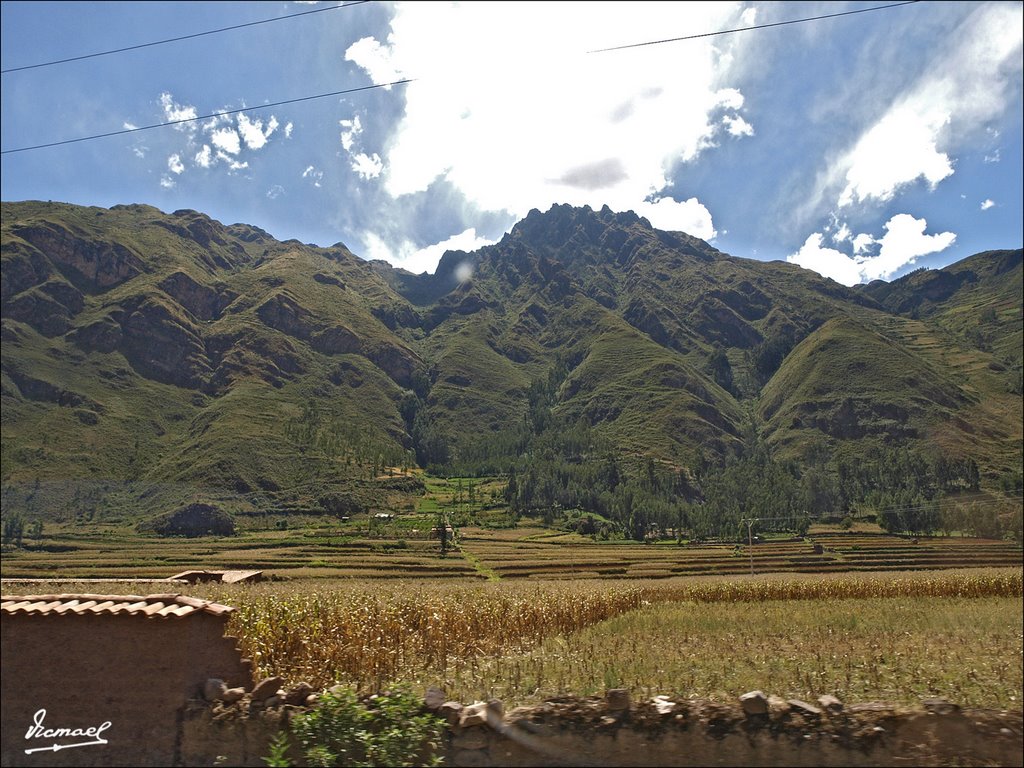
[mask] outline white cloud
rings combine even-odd
[[[996,163],[1001,162],[1001,153],[999,147],[990,154],[983,155],[983,162],[987,164]]]
[[[381,173],[383,169],[383,164],[379,156],[375,152],[371,157],[363,153],[360,153],[353,156],[352,169],[362,178],[367,180],[378,177]]]
[[[924,177],[933,187],[954,172],[949,157],[936,149],[938,133],[950,122],[949,112],[938,109],[930,109],[923,113],[912,105],[902,105],[887,114],[864,135],[853,149],[847,159],[846,186],[839,197],[838,203],[841,207],[875,198],[880,201],[890,201],[899,187]]]
[[[932,235],[925,235],[927,223],[924,218],[917,219],[908,214],[896,214],[884,225],[885,233],[878,241],[866,234],[861,234],[854,238],[854,257],[849,256],[841,251],[823,246],[824,236],[820,233],[812,233],[797,252],[787,257],[787,261],[812,270],[848,286],[877,279],[888,279],[904,267],[913,264],[919,257],[944,250],[955,242],[956,233],[948,232]],[[871,245],[877,243],[880,247],[877,257],[860,255]]]
[[[745,26],[754,26],[757,22],[757,7],[749,7],[742,12],[740,19]]]
[[[351,45],[346,51],[344,60],[354,62],[368,73],[375,84],[381,84],[393,82],[402,78],[402,74],[395,66],[393,62],[394,57],[393,50],[380,44],[374,37],[364,37]]]
[[[321,183],[324,173],[322,170],[316,169],[314,165],[310,165],[302,172],[301,176],[312,181],[314,187],[321,188]]]
[[[737,136],[753,130],[738,114],[723,124],[722,111],[742,108],[743,94],[729,86],[721,56],[710,39],[674,46],[655,46],[617,54],[584,54],[587,50],[664,36],[665,29],[717,29],[736,25],[743,6],[737,3],[634,3],[588,5],[588,23],[581,23],[577,4],[545,3],[543,25],[518,3],[398,4],[385,40],[362,39],[349,48],[345,57],[363,68],[375,84],[406,76],[419,78],[398,91],[404,99],[404,115],[379,143],[383,187],[394,198],[421,193],[439,180],[449,183],[477,210],[507,212],[517,218],[557,202],[643,212],[644,201],[668,196],[668,176],[679,162],[690,161],[714,146],[714,136],[731,126]],[[710,216],[695,198],[671,205],[687,207],[701,236],[713,235]],[[342,124],[343,147],[350,152],[357,148],[352,125]],[[529,56],[523,56],[523,41],[529,41]],[[353,144],[345,146],[347,132]]]
[[[292,133],[294,127],[292,122],[288,122],[285,126],[284,130],[284,134],[286,138],[291,138]]]
[[[272,200],[277,198],[283,194],[285,190],[281,185],[275,184],[268,189],[266,193],[266,197]]]
[[[838,190],[838,206],[889,201],[905,186],[922,179],[933,187],[954,173],[956,163],[949,153],[968,135],[980,131],[986,122],[1002,114],[1013,96],[1020,76],[1022,10],[1020,4],[978,4],[977,9],[957,28],[948,45],[940,47],[922,76],[875,122],[864,130],[853,146],[834,161],[816,198],[829,188]]]
[[[987,210],[995,206],[996,204],[992,199],[986,199],[981,203],[980,208],[983,211]]]
[[[738,115],[732,116],[727,115],[722,119],[728,133],[735,137],[749,137],[754,135],[754,130],[752,125],[747,122],[744,118]]]
[[[186,169],[182,162],[179,154],[173,154],[167,158],[168,169],[174,174],[179,175]]]
[[[339,120],[339,124],[342,129],[340,133],[340,138],[343,148],[347,153],[353,150],[356,138],[363,130],[359,116],[355,115],[352,119],[345,119]]]
[[[252,150],[258,150],[265,146],[269,138],[278,127],[278,121],[274,115],[269,118],[265,131],[262,120],[251,120],[243,112],[237,115],[238,130],[246,146]]]
[[[239,134],[232,128],[222,128],[210,132],[210,140],[214,147],[224,153],[231,155],[237,155],[241,150],[241,142]]]
[[[841,243],[850,239],[852,233],[846,222],[842,222],[837,230],[832,237],[833,241],[837,243]]]
[[[787,257],[787,261],[811,270],[845,285],[853,285],[862,281],[862,273],[859,263],[842,252],[835,249],[823,247],[824,236],[820,233],[811,233],[801,247],[798,252]]]
[[[166,122],[174,122],[186,120],[191,121],[195,120],[198,116],[198,112],[194,106],[186,106],[178,104],[174,101],[173,96],[167,92],[162,92],[159,97],[159,100],[163,110]],[[194,130],[195,125],[192,121],[174,126],[177,130],[184,131]]]
[[[866,254],[870,251],[871,247],[877,243],[874,237],[866,233],[862,233],[854,237],[852,242],[853,246],[853,252],[855,256],[862,254]]]
[[[670,231],[681,231],[709,241],[716,236],[711,215],[707,208],[694,197],[682,202],[678,202],[668,197],[663,197],[654,202],[643,202],[633,207],[636,213],[647,218],[655,228]]]
[[[464,231],[436,244],[417,249],[411,241],[405,240],[396,248],[392,248],[380,237],[372,232],[365,232],[362,237],[367,259],[382,259],[396,266],[417,274],[424,272],[433,272],[444,253],[449,250],[470,252],[495,242],[478,236],[474,227]],[[459,281],[463,281],[471,277],[471,270],[457,273]]]
[[[194,160],[197,166],[204,168],[209,168],[213,161],[210,145],[204,145],[200,151],[196,153]]]
[[[165,189],[170,189],[175,188],[176,184],[175,180],[171,177],[165,174],[161,176],[160,182],[160,186]]]
[[[878,256],[865,261],[865,274],[867,279],[888,278],[904,266],[914,263],[918,257],[944,250],[955,242],[957,236],[952,232],[945,232],[934,235],[924,235],[927,224],[925,218],[917,219],[908,214],[896,214],[884,226],[886,232],[878,241],[880,248]]]

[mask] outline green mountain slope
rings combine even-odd
[[[416,464],[503,472],[530,444],[530,435],[548,425],[580,425],[635,473],[648,461],[692,479],[705,463],[720,464],[742,449],[751,418],[780,457],[799,459],[821,447],[856,452],[877,444],[918,446],[976,459],[988,483],[1019,459],[1021,442],[1021,400],[1012,391],[1014,364],[1019,372],[1021,325],[1021,251],[986,252],[944,269],[851,290],[793,265],[736,258],[684,233],[658,231],[634,214],[557,205],[545,213],[534,211],[498,243],[473,253],[447,252],[434,275],[418,275],[358,258],[340,244],[327,248],[277,241],[254,226],[222,224],[192,210],[167,214],[140,204],[101,209],[26,201],[2,204],[2,476],[4,509],[29,509],[38,514],[134,514],[160,511],[191,498],[218,498],[241,512],[313,510],[327,493],[343,494],[360,507],[388,508],[403,492],[382,480],[380,467]]]

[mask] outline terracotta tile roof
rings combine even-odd
[[[60,615],[67,614],[88,615],[139,615],[149,618],[179,618],[203,612],[219,616],[233,612],[234,608],[208,601],[177,594],[157,594],[145,596],[124,595],[70,594],[54,595],[0,596],[0,609],[4,615]]]

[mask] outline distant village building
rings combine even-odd
[[[252,688],[252,663],[242,659],[234,638],[223,635],[232,607],[176,594],[141,596],[77,594],[4,596],[0,600],[0,681],[2,704],[2,765],[97,766],[117,765],[162,766],[180,764],[177,740],[182,713],[189,699],[200,697],[209,678],[222,679],[228,687]]]

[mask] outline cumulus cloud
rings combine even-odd
[[[837,230],[832,236],[833,241],[837,243],[841,243],[850,239],[852,233],[846,222],[842,222]]]
[[[817,272],[845,285],[852,285],[877,279],[888,279],[904,267],[912,264],[922,256],[944,250],[955,242],[955,233],[947,232],[931,235],[925,234],[927,223],[924,218],[918,219],[908,214],[896,214],[884,225],[885,233],[877,240],[868,234],[857,235],[853,242],[853,256],[823,245],[824,237],[821,233],[812,233],[797,252],[787,257],[787,261]],[[875,244],[880,247],[876,256],[865,255],[868,248]]]
[[[424,272],[433,272],[440,259],[446,251],[463,251],[470,252],[495,242],[477,235],[475,228],[469,228],[441,242],[418,249],[410,240],[403,240],[397,248],[393,248],[374,232],[363,233],[363,241],[368,259],[382,259],[396,266],[417,274]],[[456,273],[460,282],[471,278],[471,269]]]
[[[189,106],[181,105],[175,102],[172,95],[167,92],[161,92],[159,99],[164,115],[166,122],[193,121],[198,117],[198,112],[194,106]],[[178,131],[190,131],[195,129],[195,122],[184,122],[174,126]]]
[[[212,152],[209,145],[205,145],[195,154],[194,161],[197,166],[204,168],[209,168],[213,161]]]
[[[787,256],[787,261],[817,272],[823,276],[834,280],[845,285],[853,285],[862,281],[862,275],[860,263],[838,250],[831,248],[823,247],[824,237],[822,233],[812,233],[796,253]]]
[[[981,129],[987,121],[1003,113],[1014,91],[1020,70],[1022,10],[1020,4],[982,4],[958,27],[949,47],[942,50],[914,85],[891,105],[883,115],[863,132],[851,148],[837,159],[828,175],[842,186],[837,201],[840,207],[861,203],[889,201],[906,185],[922,180],[934,187],[955,172],[955,162],[948,153],[958,140]]]
[[[980,208],[983,211],[987,210],[995,206],[996,204],[992,199],[986,199],[981,203]]]
[[[383,189],[395,199],[422,193],[439,180],[448,184],[475,210],[507,213],[515,218],[558,202],[634,211],[653,220],[668,219],[667,227],[706,237],[714,236],[710,212],[695,198],[671,200],[668,179],[678,164],[688,162],[714,147],[716,134],[728,132],[737,137],[750,136],[754,128],[739,113],[744,95],[728,84],[724,58],[709,39],[682,46],[653,46],[623,55],[584,54],[580,52],[664,35],[665,29],[718,29],[737,24],[744,7],[737,3],[688,4],[591,4],[587,14],[602,16],[601,22],[581,24],[577,4],[545,3],[543,25],[516,3],[397,5],[387,37],[362,39],[348,48],[345,58],[361,67],[375,84],[406,76],[418,78],[401,89],[405,113],[378,145]],[[342,147],[351,153],[358,148],[355,118],[342,124]],[[522,56],[523,40],[529,40],[529,56]]]
[[[160,186],[165,189],[171,189],[175,187],[176,183],[173,177],[169,176],[165,174],[161,176],[160,181]]]
[[[352,157],[352,168],[362,179],[372,179],[378,177],[381,173],[383,169],[383,164],[380,157],[375,153],[368,155],[364,153],[358,153]]]
[[[723,118],[723,122],[728,133],[735,137],[748,137],[754,135],[754,127],[742,117],[738,115],[728,115]]]
[[[341,128],[340,137],[343,149],[347,152],[351,152],[355,145],[356,138],[363,130],[359,116],[355,115],[352,119],[343,119],[338,121]]]
[[[859,140],[847,159],[846,185],[837,200],[840,207],[873,199],[884,202],[892,199],[898,188],[923,177],[933,187],[954,172],[950,158],[936,147],[939,132],[950,122],[950,113],[940,107],[920,109],[923,105],[904,104],[890,111]]]
[[[709,210],[694,197],[680,203],[669,197],[663,197],[653,202],[644,202],[634,207],[634,211],[648,219],[655,228],[670,231],[681,231],[706,240],[714,238],[716,234]]]
[[[251,120],[242,112],[237,117],[238,130],[248,149],[257,150],[265,146],[269,138],[279,126],[276,117],[270,116],[265,130],[262,120]]]
[[[346,51],[345,60],[353,62],[365,70],[376,84],[390,83],[402,78],[402,73],[395,67],[393,49],[382,45],[374,37],[364,37],[351,45]]]
[[[209,169],[220,166],[232,172],[249,168],[249,155],[265,148],[280,126],[277,117],[273,115],[266,119],[249,117],[244,113],[228,114],[223,110],[199,122],[197,107],[178,102],[171,93],[164,91],[157,98],[166,121],[191,121],[174,126],[184,135],[178,140],[183,144],[168,156],[167,169],[176,176],[181,176],[191,164],[196,168]],[[173,178],[165,175],[160,181],[161,187],[170,188]],[[146,156],[145,147],[132,149],[141,160]],[[286,136],[291,134],[291,122],[283,129]]]
[[[232,155],[237,155],[241,150],[241,140],[238,132],[231,128],[223,128],[213,131],[210,135],[210,140],[214,147],[223,152]]]
[[[877,243],[874,237],[866,233],[861,233],[853,238],[853,252],[855,256],[869,253],[873,245]]]

